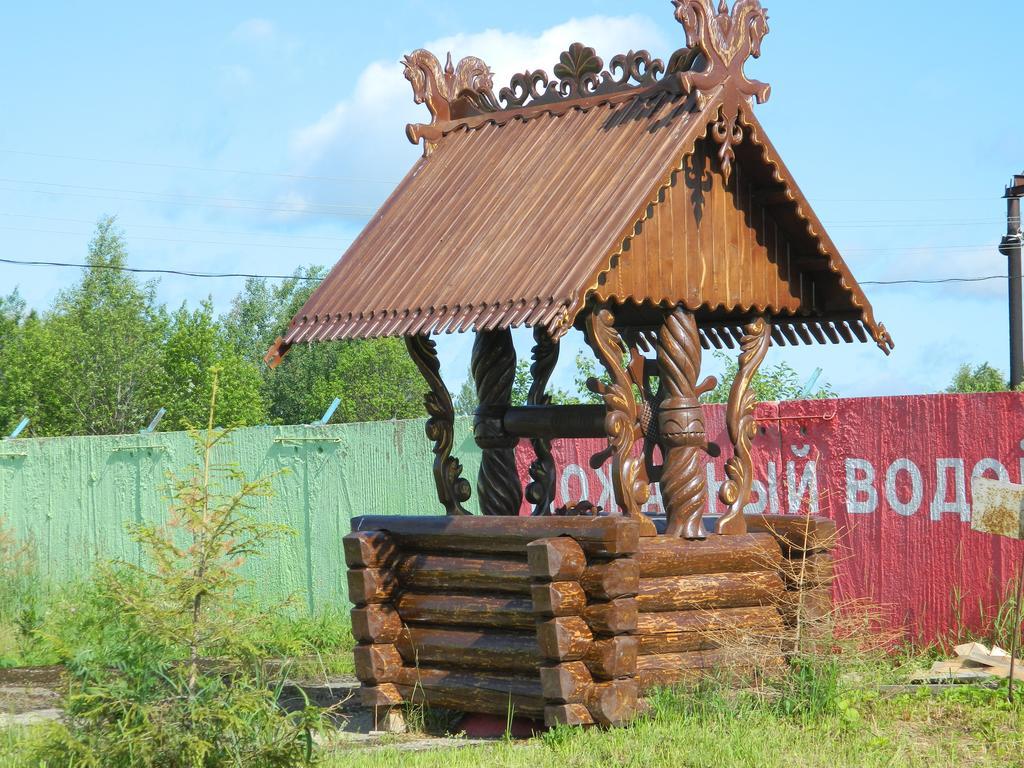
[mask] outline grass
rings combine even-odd
[[[768,768],[779,767],[868,768],[896,766],[959,767],[1024,765],[1024,711],[1010,709],[1000,691],[969,688],[934,697],[905,695],[887,700],[871,693],[847,696],[833,714],[803,717],[784,714],[777,700],[762,694],[736,693],[723,688],[706,686],[697,689],[666,691],[656,695],[652,714],[628,728],[610,730],[559,728],[535,740],[517,743],[501,741],[489,746],[406,753],[394,747],[371,752],[351,751],[325,756],[324,768],[384,768],[401,764],[405,768],[457,768],[486,765],[532,768],[618,765],[675,768]]]

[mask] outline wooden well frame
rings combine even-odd
[[[444,518],[358,518],[345,542],[359,678],[367,705],[389,707],[415,700],[462,711],[528,715],[552,723],[617,724],[634,718],[650,690],[720,667],[750,668],[752,660],[734,652],[738,639],[759,639],[762,669],[784,662],[787,624],[830,613],[834,525],[815,518],[746,516],[754,479],[755,377],[771,346],[873,342],[888,354],[894,343],[752,112],[771,87],[746,75],[744,64],[759,56],[769,20],[759,1],[672,0],[687,43],[664,62],[641,49],[604,61],[580,42],[565,50],[553,72],[525,71],[495,95],[492,72],[473,56],[445,63],[424,49],[405,57],[405,74],[432,121],[406,127],[424,154],[265,357],[275,367],[292,345],[317,341],[401,337],[428,386],[426,433],[433,446],[437,498]],[[433,339],[438,333],[474,332],[472,374],[478,400],[473,436],[483,456],[475,488],[482,517],[465,507],[474,490],[453,450],[455,415]],[[588,504],[554,509],[556,475],[552,439],[607,438],[591,466],[609,463],[616,508],[598,511]],[[600,405],[555,406],[546,391],[566,332],[579,329],[605,371],[604,379],[588,382]],[[703,349],[735,350],[739,357],[727,404],[728,447],[709,442],[700,398],[718,383],[701,375]],[[517,364],[512,328],[533,328],[532,380],[526,405],[511,403]],[[711,519],[705,461],[731,449],[718,497],[726,512]],[[667,515],[659,520],[643,514],[653,482],[659,485]],[[535,454],[525,483],[516,468],[516,446],[528,439]]]
[[[796,612],[820,616],[831,609],[831,552],[835,530],[830,521],[767,516],[748,519],[748,534],[693,541],[665,535],[642,536],[637,522],[624,517],[452,518],[359,517],[345,543],[356,650],[356,672],[364,705],[385,708],[411,703],[503,716],[513,714],[556,724],[613,726],[626,723],[645,709],[644,697],[657,688],[696,678],[711,671],[765,672],[782,666]],[[794,577],[813,568],[813,577]]]

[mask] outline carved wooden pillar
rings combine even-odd
[[[701,456],[708,444],[703,412],[698,396],[716,386],[715,378],[708,378],[698,386],[697,381],[700,372],[702,353],[696,320],[691,313],[678,307],[666,320],[658,336],[657,351],[660,379],[661,400],[658,419],[661,444],[664,450],[664,461],[660,486],[668,521],[667,534],[692,539],[707,538],[701,521],[707,498],[706,478]]]
[[[730,394],[727,410],[727,428],[735,452],[725,465],[727,479],[722,485],[719,492],[719,499],[728,506],[728,511],[718,522],[717,533],[729,535],[745,534],[747,530],[743,511],[749,499],[753,476],[751,445],[757,429],[754,414],[756,403],[755,393],[751,389],[751,382],[767,353],[771,340],[771,325],[765,318],[758,318],[746,327],[741,342],[741,352],[738,370]]]
[[[516,355],[510,329],[477,332],[473,350],[471,367],[476,386],[479,404],[476,416],[474,433],[477,444],[482,450],[482,461],[477,487],[482,514],[492,516],[515,516],[519,514],[523,493],[515,462],[515,447],[519,440],[504,433],[502,417],[510,404],[516,369]]]
[[[534,515],[545,515],[550,513],[555,497],[556,467],[551,451],[551,440],[544,438],[533,438],[531,441],[536,457],[528,470],[532,481],[526,486],[525,495],[528,501],[534,505]],[[544,391],[559,357],[559,342],[553,339],[544,327],[538,325],[534,330],[535,345],[533,351],[533,364],[531,368],[532,383],[528,396],[528,405],[549,405],[552,397]]]
[[[654,523],[641,511],[649,496],[649,484],[642,456],[635,455],[634,446],[643,435],[640,423],[639,405],[633,387],[642,387],[642,369],[639,379],[633,372],[642,366],[636,365],[638,354],[633,350],[633,363],[628,369],[624,363],[626,348],[614,325],[614,315],[607,309],[601,309],[588,316],[586,326],[586,340],[607,371],[611,381],[610,386],[593,380],[587,383],[604,398],[607,411],[605,427],[613,457],[612,478],[616,501],[625,515],[637,519],[641,526],[641,535],[655,535]]]
[[[426,427],[426,434],[434,444],[435,461],[433,470],[439,499],[449,515],[466,515],[470,513],[462,506],[471,496],[471,484],[461,476],[463,468],[459,460],[451,455],[454,441],[454,409],[450,394],[440,376],[440,366],[436,351],[436,345],[428,336],[410,336],[406,338],[407,348],[415,364],[431,388],[424,399],[429,418]]]

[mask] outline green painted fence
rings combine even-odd
[[[321,427],[266,427],[237,430],[214,457],[220,462],[236,464],[251,480],[284,470],[274,481],[275,497],[257,502],[256,517],[288,525],[296,534],[270,546],[264,554],[245,565],[255,587],[253,598],[271,601],[291,596],[304,601],[311,612],[347,605],[342,537],[349,532],[351,518],[366,514],[443,515],[433,482],[431,450],[421,420]],[[53,584],[86,575],[98,557],[136,561],[140,554],[125,533],[125,522],[166,520],[166,480],[169,472],[180,472],[195,460],[192,441],[185,432],[120,436],[25,439],[0,442],[0,514],[20,537],[30,538],[36,546],[43,578]],[[466,467],[466,478],[475,479],[480,453],[472,440],[470,419],[459,419],[456,430],[456,452]]]

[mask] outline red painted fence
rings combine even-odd
[[[972,477],[985,476],[1024,484],[1024,394],[1001,393],[790,402],[759,405],[760,430],[754,444],[757,481],[747,511],[788,514],[821,514],[837,521],[841,538],[836,595],[839,600],[866,599],[884,612],[892,626],[903,628],[913,639],[935,639],[961,621],[978,628],[982,614],[1002,602],[1024,549],[1024,544],[970,531]],[[607,509],[614,507],[608,463],[597,472],[589,469],[589,457],[604,445],[600,440],[562,441],[553,444],[559,473],[557,505],[587,499]],[[731,455],[722,406],[706,407],[709,436],[723,447],[723,456],[708,465],[709,512],[720,511],[715,491],[724,478],[724,461]],[[517,454],[523,476],[533,454],[524,440]],[[656,485],[647,511],[664,513]]]

